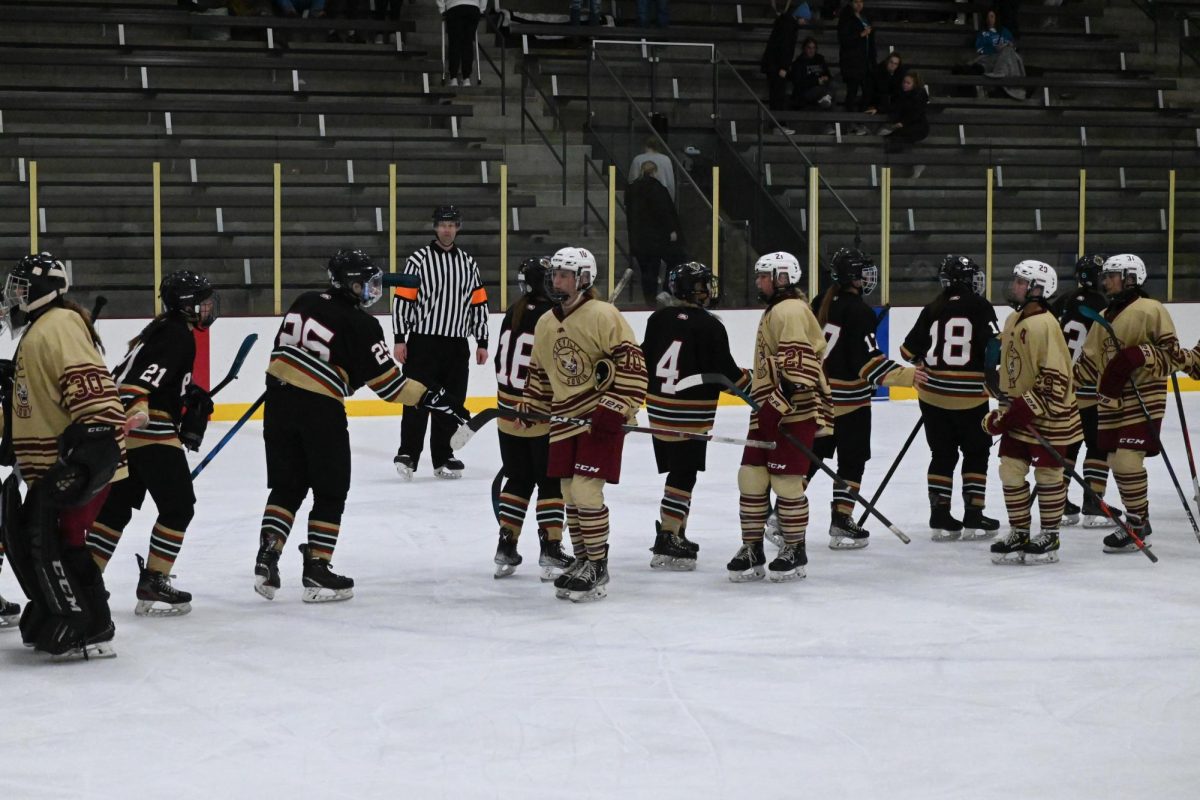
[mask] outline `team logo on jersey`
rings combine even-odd
[[[1006,360],[1006,370],[1008,374],[1010,386],[1016,384],[1020,376],[1022,364],[1020,355],[1014,343],[1010,342]]]
[[[583,385],[591,380],[593,372],[591,361],[571,338],[564,336],[556,340],[553,347],[553,356],[558,374],[565,384],[572,387]]]
[[[14,382],[14,394],[17,402],[14,410],[15,416],[26,419],[32,417],[32,408],[29,400],[30,396],[28,386],[22,382]]]

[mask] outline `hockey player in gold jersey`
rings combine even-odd
[[[538,320],[526,386],[517,413],[589,420],[588,427],[552,421],[547,476],[560,478],[567,520],[577,561],[555,580],[556,596],[578,602],[601,599],[607,595],[608,569],[609,512],[604,501],[604,484],[619,482],[624,433],[621,426],[636,414],[646,396],[647,378],[643,354],[629,325],[614,306],[596,298],[593,289],[598,273],[594,256],[584,248],[563,248],[552,257],[549,294],[558,305]]]
[[[751,414],[749,438],[776,443],[774,450],[746,447],[738,476],[742,544],[726,567],[732,582],[761,580],[769,569],[771,581],[781,582],[805,577],[806,555],[805,540],[809,511],[805,490],[809,458],[783,434],[811,447],[818,433],[832,431],[833,415],[829,388],[821,364],[827,341],[800,285],[802,272],[796,257],[783,251],[761,256],[754,268],[759,296],[768,304],[757,329],[752,372],[751,394],[760,410]],[[778,499],[777,514],[784,543],[775,559],[764,569],[763,536],[773,490]]]
[[[988,434],[1001,436],[999,469],[1010,525],[1008,536],[990,546],[995,563],[1052,563],[1058,561],[1059,529],[1066,500],[1062,460],[1070,446],[1082,440],[1082,427],[1072,384],[1072,359],[1056,317],[1049,310],[1049,299],[1057,289],[1057,273],[1046,263],[1027,259],[1014,266],[1010,301],[1016,311],[1006,319],[1000,340],[1000,408],[990,411],[982,423]],[[1031,539],[1030,491],[1025,477],[1033,466],[1040,516],[1040,533]],[[1057,455],[1044,449],[1029,428],[1040,434],[1057,451]]]
[[[1076,381],[1097,385],[1099,402],[1097,443],[1100,448],[1108,451],[1108,461],[1134,532],[1149,546],[1147,538],[1150,534],[1148,484],[1144,458],[1159,454],[1161,424],[1166,404],[1166,376],[1187,367],[1192,359],[1179,345],[1173,321],[1163,305],[1146,294],[1142,287],[1148,274],[1142,258],[1128,253],[1111,256],[1101,268],[1103,289],[1110,302],[1103,315],[1113,328],[1117,343],[1101,324],[1091,326],[1075,371]],[[1103,538],[1106,553],[1135,552],[1137,547],[1122,528]],[[1147,419],[1136,396],[1139,391],[1151,418]]]
[[[48,253],[26,256],[10,271],[4,288],[3,321],[17,330],[24,328],[15,356],[14,384],[5,409],[6,433],[15,455],[16,470],[4,483],[4,535],[13,570],[30,601],[19,623],[24,643],[57,659],[111,656],[114,630],[102,576],[85,545],[85,536],[108,493],[111,482],[125,477],[124,410],[99,348],[99,340],[86,312],[64,297],[70,285],[65,266]],[[18,480],[29,487],[23,505],[20,501]]]

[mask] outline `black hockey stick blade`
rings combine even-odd
[[[255,332],[247,335],[239,347],[231,366],[227,374],[210,392],[210,396],[214,395],[231,382],[237,379],[241,367],[253,346],[256,343],[258,336]]]
[[[106,297],[102,295],[96,297],[91,310],[91,319],[94,324],[101,314],[108,301]]]
[[[406,273],[385,273],[382,277],[382,285],[386,287],[419,288],[420,284],[420,279],[418,275]]]
[[[496,474],[492,482],[490,496],[494,515],[498,524],[500,523],[500,499],[502,483],[505,476],[503,464]]]
[[[754,402],[749,394],[738,388],[736,384],[726,376],[720,373],[698,373],[683,378],[675,382],[676,391],[682,391],[702,385],[716,385],[742,399],[748,404],[753,406]]]

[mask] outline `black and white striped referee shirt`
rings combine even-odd
[[[487,298],[475,260],[456,245],[445,251],[435,240],[428,245],[415,251],[407,260],[401,272],[416,275],[420,278],[419,288],[396,287],[393,298],[392,313],[395,342],[402,343],[410,333],[453,337],[474,337],[479,347],[486,349],[488,341],[488,311]]]

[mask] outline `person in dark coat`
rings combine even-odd
[[[871,68],[877,61],[873,26],[863,14],[864,0],[852,0],[842,9],[838,23],[839,59],[842,79],[846,87],[844,106],[847,111],[857,111],[862,109],[863,91]]]
[[[807,37],[803,44],[801,54],[791,66],[790,75],[792,83],[792,108],[801,109],[819,105],[825,109],[833,104],[830,92],[830,71],[823,55],[819,53],[817,41],[812,37]]]
[[[669,193],[656,178],[657,168],[653,162],[644,162],[641,167],[641,176],[625,189],[625,209],[629,235],[630,254],[640,269],[643,294],[647,304],[653,307],[660,289],[660,264],[664,261],[671,265],[680,259],[681,227],[677,211]]]
[[[914,71],[907,72],[902,81],[902,90],[893,101],[889,115],[891,126],[889,143],[893,145],[909,144],[921,141],[928,136],[929,128],[927,117],[928,95],[918,72]]]
[[[768,107],[771,111],[787,109],[787,95],[788,71],[794,58],[801,19],[792,14],[785,3],[783,11],[779,13],[774,22],[760,64],[760,71],[766,76],[768,87]]]
[[[902,80],[906,73],[901,56],[898,52],[892,52],[874,67],[870,74],[865,95],[866,113],[888,115],[892,102],[902,91]]]

